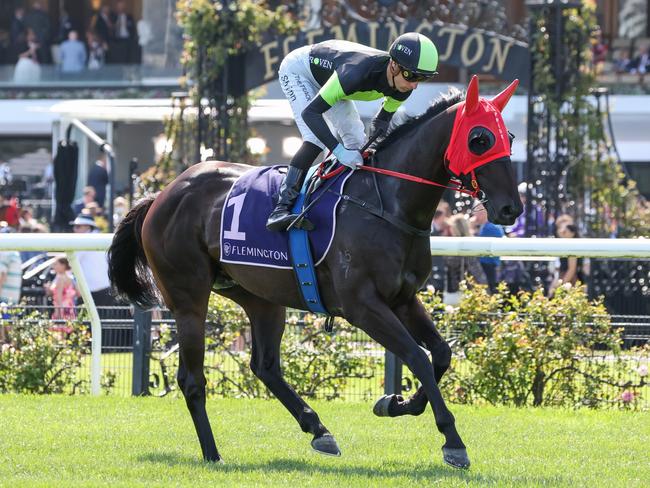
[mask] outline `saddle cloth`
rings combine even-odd
[[[289,252],[289,238],[287,232],[269,232],[265,226],[266,222],[277,201],[277,197],[287,166],[268,166],[251,169],[239,177],[230,190],[222,211],[220,238],[221,248],[221,262],[287,269],[292,269]],[[330,188],[308,212],[306,216],[315,226],[314,230],[309,232],[310,249],[316,266],[325,258],[333,239],[336,226],[336,211],[344,185],[352,171],[339,178]],[[321,193],[323,185],[311,196],[310,201]],[[310,172],[308,177],[316,170],[315,166]]]

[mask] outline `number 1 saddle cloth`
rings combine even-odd
[[[269,232],[265,226],[266,222],[277,201],[280,186],[286,171],[287,166],[265,166],[251,169],[238,178],[228,194],[222,213],[220,238],[221,262],[288,269],[292,269],[289,251],[289,237],[287,232]],[[344,185],[352,172],[348,172],[340,177],[308,212],[305,217],[315,225],[315,229],[309,232],[310,249],[316,267],[325,257],[333,239],[336,226],[336,211]],[[324,188],[322,184],[306,203],[317,197]],[[309,172],[311,176],[316,167]]]

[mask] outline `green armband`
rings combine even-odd
[[[403,102],[392,98],[393,97],[386,97],[384,100],[383,107],[382,107],[386,112],[393,113],[400,107]]]
[[[338,78],[338,74],[334,72],[324,85],[323,85],[319,91],[319,94],[331,107],[346,96]]]

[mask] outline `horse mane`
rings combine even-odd
[[[457,103],[465,99],[465,92],[454,87],[450,87],[447,93],[442,95],[433,101],[428,109],[423,113],[417,116],[410,117],[393,129],[382,139],[375,145],[375,150],[383,149],[402,137],[403,135],[412,130],[423,122],[433,118]]]

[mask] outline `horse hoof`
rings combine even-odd
[[[373,412],[376,416],[383,417],[388,417],[389,415],[388,409],[391,402],[395,395],[384,395],[378,399],[373,408]]]
[[[321,454],[332,456],[341,456],[341,452],[335,439],[331,434],[325,434],[320,437],[316,438],[311,441],[311,445],[313,449],[317,452]]]
[[[443,459],[445,463],[455,468],[463,469],[467,469],[470,465],[470,461],[465,448],[450,448],[442,447],[443,455]]]

